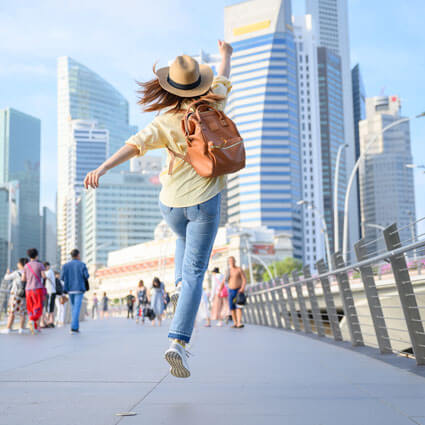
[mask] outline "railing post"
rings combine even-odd
[[[313,280],[311,278],[310,266],[306,265],[303,269],[304,279],[308,279],[306,283],[307,288],[314,322],[316,329],[317,334],[320,336],[325,336],[325,332],[323,324],[322,318],[317,299],[315,292]]]
[[[251,292],[251,288],[248,287],[246,290],[247,301],[246,306],[245,306],[243,311],[244,315],[244,320],[246,323],[253,324],[252,315],[252,308],[253,304],[251,303],[252,297]]]
[[[256,309],[257,325],[264,325],[264,320],[262,315],[261,304],[261,299],[260,294],[256,294],[255,296],[256,304]]]
[[[269,291],[264,293],[265,301],[265,307],[267,311],[269,320],[269,326],[276,327],[277,327],[277,324],[275,318],[275,312],[273,300],[271,293],[273,291]],[[273,283],[273,282],[268,282],[267,284],[267,288],[265,288],[271,290]]]
[[[347,272],[341,272],[336,274],[336,276],[344,309],[345,317],[347,321],[350,337],[353,346],[363,346],[364,344],[361,330],[352,292],[349,283]],[[340,269],[346,267],[341,253],[338,252],[333,255],[334,262],[336,269]]]
[[[281,319],[280,310],[278,303],[278,301],[276,291],[279,291],[275,289],[273,289],[270,293],[271,298],[272,302],[273,309],[275,322],[276,322],[276,327],[281,328],[283,327]]]
[[[267,326],[268,324],[268,319],[265,306],[264,293],[262,292],[261,291],[259,295],[260,301],[260,308],[262,315],[262,324],[263,326]],[[264,284],[266,283],[262,283],[261,288],[261,290],[264,290],[266,285]]]
[[[392,353],[392,349],[380,300],[376,286],[372,266],[369,265],[360,267],[360,272],[365,291],[366,296],[376,336],[379,349],[382,354]],[[364,239],[362,239],[354,245],[356,256],[359,262],[366,259],[367,255],[367,250],[364,245]]]
[[[425,365],[425,337],[424,330],[417,304],[416,298],[410,278],[404,253],[395,255],[389,257],[394,277],[406,323],[416,361],[418,365]],[[383,231],[384,235],[386,246],[389,251],[401,247],[400,239],[396,223],[392,224]]]
[[[302,291],[302,284],[298,283],[299,279],[297,271],[294,270],[292,274],[293,280],[294,281],[297,295],[297,298],[303,323],[304,331],[307,333],[312,333],[312,331],[308,313],[307,310],[304,297]]]
[[[291,315],[292,322],[296,331],[300,331],[301,330],[298,315],[295,307],[295,303],[292,294],[292,286],[286,286],[285,289],[287,293],[288,304],[289,304]],[[283,277],[283,278],[285,285],[289,285],[289,279],[287,274],[286,273]]]
[[[277,290],[277,294],[276,294],[281,311],[281,314],[283,317],[285,325],[285,328],[290,330],[292,329],[291,325],[290,316],[289,318],[287,303],[284,297],[283,290],[283,288],[281,288]],[[283,278],[280,283],[280,284],[284,284]]]
[[[322,286],[326,307],[328,317],[333,336],[336,341],[342,341],[342,334],[340,329],[338,317],[333,296],[330,286],[329,279],[328,277],[319,277]],[[316,267],[320,275],[327,273],[328,269],[323,259],[316,262]]]

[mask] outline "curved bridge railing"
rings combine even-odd
[[[287,274],[278,280],[247,287],[248,301],[244,311],[246,323],[286,329],[298,332],[314,333],[322,337],[330,337],[337,341],[349,340],[353,346],[367,345],[378,348],[382,354],[394,353],[415,358],[418,365],[425,365],[425,278],[422,274],[425,259],[416,254],[425,247],[425,240],[417,240],[416,236],[406,244],[401,242],[398,227],[394,224],[385,229],[381,237],[385,242],[386,249],[381,254],[368,254],[368,243],[361,239],[354,247],[357,263],[346,266],[340,252],[333,254],[334,270],[329,270],[323,259],[316,263],[317,275],[311,275],[309,265],[303,268],[302,273],[294,272],[290,278]]]

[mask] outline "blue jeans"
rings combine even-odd
[[[219,193],[208,201],[194,206],[178,208],[168,207],[160,203],[160,208],[163,216],[169,226],[177,236],[175,256],[175,283],[183,282],[174,317],[171,324],[168,336],[174,338],[189,342],[191,337],[197,312],[200,304],[204,276],[208,266],[220,219],[220,206],[221,194]]]
[[[69,294],[71,306],[71,329],[74,330],[78,330],[79,328],[79,317],[84,293],[79,293],[77,294]]]

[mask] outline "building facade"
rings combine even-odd
[[[347,0],[306,0],[306,13],[312,15],[313,25],[317,30],[319,47],[325,47],[340,57],[343,100],[344,134],[344,141],[348,146],[345,150],[345,155],[347,175],[349,175],[355,164],[355,147],[353,113],[352,86],[350,56],[349,26],[348,21],[348,4]],[[359,239],[358,193],[358,188],[355,181],[350,193],[349,216],[349,235],[350,245]]]
[[[58,230],[58,242],[61,253],[61,262],[65,261],[67,257],[66,246],[67,198],[69,177],[68,173],[69,155],[69,149],[72,139],[71,134],[72,128],[69,123],[73,120],[80,120],[95,121],[99,129],[105,129],[109,131],[108,152],[112,153],[118,150],[135,129],[129,125],[129,108],[127,100],[109,83],[93,71],[69,57],[59,57],[58,62],[58,185],[57,210]],[[116,168],[114,172],[128,169],[128,164],[126,163]]]
[[[83,193],[81,208],[83,236],[83,258],[87,264],[106,265],[108,252],[138,244],[153,239],[155,228],[162,218],[159,208],[158,201],[160,186],[157,182],[152,183],[149,176],[136,173],[123,172],[107,174],[102,177],[102,185],[95,190],[91,189]]]
[[[40,257],[43,261],[47,261],[54,267],[59,267],[59,261],[57,247],[56,220],[56,214],[47,207],[43,207],[42,211],[41,220],[41,244]]]
[[[228,114],[237,124],[245,143],[247,156],[246,168],[228,178],[228,205],[229,223],[253,227],[263,226],[291,234],[294,256],[302,258],[302,222],[301,213],[296,203],[301,197],[301,175],[298,104],[297,66],[296,49],[291,21],[291,5],[290,1],[274,0],[253,0],[236,4],[225,8],[225,39],[232,43],[233,51],[231,77],[233,88],[230,95],[226,110]]]
[[[360,145],[361,153],[364,157],[359,170],[360,177],[361,213],[363,232],[370,254],[381,252],[385,247],[381,231],[376,226],[387,226],[395,222],[401,230],[400,235],[401,241],[407,242],[416,239],[416,226],[410,226],[415,220],[415,204],[413,170],[405,166],[412,163],[409,122],[404,122],[381,134],[383,128],[402,118],[400,108],[400,100],[398,96],[366,98],[366,119],[360,122],[359,127]]]
[[[41,123],[39,119],[11,108],[0,110],[0,184],[4,185],[12,181],[17,181],[19,185],[19,238],[14,248],[20,256],[25,256],[28,248],[35,248],[40,249],[40,149]]]
[[[303,224],[303,262],[313,270],[318,259],[326,258],[325,243],[322,223],[318,211],[323,217],[324,213],[322,169],[322,152],[320,128],[319,85],[317,50],[317,35],[314,29],[311,14],[294,18],[294,31],[296,39],[298,55],[298,86],[301,146],[302,176],[302,198],[305,202],[302,212]]]
[[[360,157],[360,152],[359,121],[366,119],[366,93],[362,78],[359,64],[356,64],[352,70],[352,79],[353,101],[353,113],[355,141],[355,156],[356,160]],[[359,217],[361,217],[360,204],[360,190],[358,190],[358,205]],[[360,186],[359,175],[357,172],[357,182],[359,188]],[[362,234],[362,230],[359,219],[359,230],[361,236]]]

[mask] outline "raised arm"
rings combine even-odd
[[[85,178],[84,183],[85,188],[91,187],[95,189],[99,186],[99,178],[105,174],[109,170],[127,161],[138,154],[139,150],[133,145],[127,144],[123,146],[114,154],[95,170],[89,172]]]
[[[218,47],[221,58],[221,62],[218,68],[218,76],[222,76],[228,79],[230,75],[231,62],[231,58],[233,51],[233,50],[232,46],[224,41],[220,40],[218,40]]]

